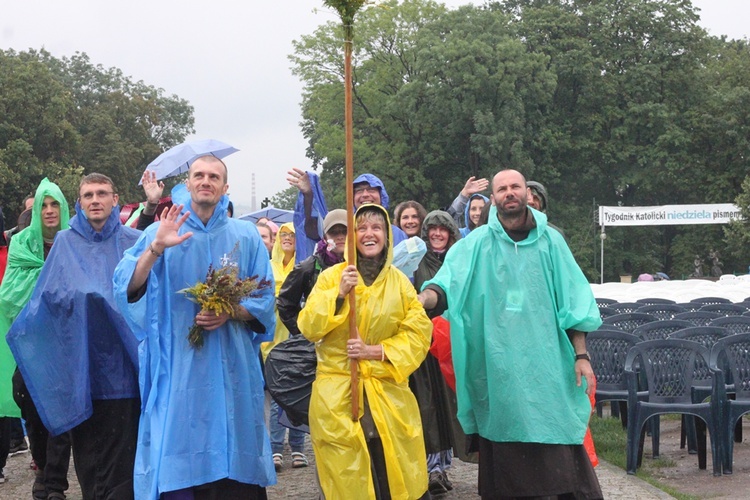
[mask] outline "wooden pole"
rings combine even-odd
[[[352,98],[352,37],[347,36],[344,43],[345,66],[345,159],[348,227],[347,234],[347,263],[352,266],[355,262],[356,245],[354,219],[353,192],[353,121]],[[359,365],[357,360],[351,359],[350,364],[352,412],[352,420],[358,421],[359,409],[358,372]],[[349,333],[350,339],[355,339],[357,335],[356,306],[356,297],[355,288],[351,288],[348,297],[350,307],[349,316]],[[352,30],[345,30],[345,33],[350,32]]]

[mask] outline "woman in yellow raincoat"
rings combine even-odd
[[[408,377],[423,361],[430,345],[432,325],[417,298],[416,292],[406,276],[392,265],[391,228],[386,210],[378,205],[364,205],[358,208],[355,221],[357,248],[357,267],[344,263],[333,266],[321,273],[316,284],[299,316],[298,324],[303,335],[316,344],[318,360],[316,380],[313,385],[309,415],[311,435],[321,487],[327,499],[349,498],[364,499],[380,498],[418,499],[427,493],[426,458],[419,411],[416,400],[408,385]],[[360,420],[355,422],[351,417],[350,359],[359,359]],[[358,337],[350,340],[348,325],[349,303],[345,298],[351,287],[355,287]]]

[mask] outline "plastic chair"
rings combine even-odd
[[[720,339],[731,335],[731,332],[723,328],[714,326],[689,327],[670,334],[670,338],[674,338],[698,342],[710,351],[714,344]],[[695,367],[693,390],[693,401],[700,402],[711,396],[712,388],[712,380],[710,370],[705,362],[698,360]],[[689,416],[683,416],[681,430],[680,448],[688,447],[689,452],[694,453],[697,449],[697,438],[695,420]],[[726,373],[723,381],[726,383]]]
[[[714,304],[722,304],[731,303],[731,300],[721,297],[701,297],[692,300],[689,302],[697,303],[705,305]]]
[[[722,316],[711,321],[710,326],[718,326],[727,329],[731,334],[750,333],[750,316]]]
[[[657,320],[643,325],[636,328],[632,333],[637,336],[642,340],[654,340],[667,338],[676,331],[688,328],[693,327],[693,324],[687,321],[681,320]]]
[[[644,305],[636,302],[618,302],[607,306],[616,310],[620,313],[630,313],[635,312],[639,308]]]
[[[613,309],[609,307],[601,306],[599,309],[600,317],[603,319],[607,317],[613,316],[620,313],[614,309]]]
[[[725,365],[731,374],[734,381],[734,392],[735,396],[733,400],[728,398],[726,389],[722,384],[718,389],[717,399],[720,403],[722,408],[722,462],[724,474],[732,474],[733,462],[733,452],[735,432],[735,426],[744,414],[750,412],[750,334],[744,333],[729,336],[719,340],[712,348],[709,362],[711,369],[716,370]]]
[[[617,302],[617,301],[613,299],[603,298],[595,298],[596,303],[599,308],[606,307]]]
[[[627,313],[619,314],[605,318],[603,318],[603,323],[607,325],[613,325],[618,328],[631,334],[638,327],[651,322],[658,321],[655,317],[649,314],[631,312],[633,313]]]
[[[601,403],[607,401],[627,401],[627,387],[624,375],[624,362],[630,348],[641,340],[637,336],[618,330],[601,328],[587,334],[586,339],[587,349],[591,357],[591,365],[597,380],[595,398],[600,418],[601,416]],[[623,412],[622,417],[624,428],[627,424],[627,414]]]
[[[678,314],[686,311],[680,306],[676,304],[654,304],[652,305],[645,305],[635,311],[650,314],[656,317],[660,320],[672,320]]]
[[[695,302],[688,302],[684,303],[678,303],[677,305],[681,306],[686,312],[692,312],[697,311],[701,308],[703,304]]]
[[[691,322],[695,326],[707,326],[712,320],[723,316],[718,313],[706,311],[700,311],[696,310],[683,313],[677,314],[674,319],[685,320]]]
[[[641,299],[637,299],[636,302],[645,305],[669,304],[677,304],[674,300],[659,298],[643,298]]]
[[[672,413],[693,415],[705,421],[710,435],[714,476],[721,475],[721,461],[719,457],[720,440],[719,427],[720,413],[718,399],[713,397],[709,403],[694,403],[692,393],[696,361],[701,359],[708,364],[709,350],[696,342],[669,338],[638,343],[631,348],[625,361],[625,371],[628,388],[627,473],[633,475],[642,458],[645,422],[656,415]],[[701,433],[699,443],[698,456],[699,468],[706,469],[706,433]],[[638,375],[634,369],[638,362],[647,383],[648,392],[645,401],[639,393]],[[722,382],[721,371],[711,368],[712,383],[716,395]]]
[[[724,316],[739,316],[748,311],[745,307],[730,303],[724,303],[720,304],[707,304],[700,308],[700,311],[716,312]]]

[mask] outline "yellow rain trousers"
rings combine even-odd
[[[361,279],[355,290],[358,332],[368,345],[382,344],[387,360],[360,360],[359,367],[360,418],[363,413],[364,392],[384,450],[390,492],[393,499],[417,499],[427,491],[428,482],[424,444],[420,415],[416,400],[408,385],[408,377],[424,360],[431,341],[432,325],[418,300],[413,286],[404,274],[391,265],[393,247],[389,244],[388,259],[382,271],[370,286],[366,286]],[[322,272],[299,317],[298,323],[303,336],[316,343],[318,362],[316,379],[313,386],[309,414],[311,435],[321,487],[326,499],[371,499],[375,497],[368,450],[365,435],[359,422],[354,422],[351,417],[350,367],[347,351],[349,305],[347,300],[339,311],[335,311],[342,271],[347,264],[339,264]]]

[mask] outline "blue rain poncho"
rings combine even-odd
[[[69,228],[69,206],[58,186],[45,178],[40,183],[35,194],[30,226],[16,234],[11,241],[12,246],[8,251],[8,260],[4,278],[0,290],[0,417],[20,417],[20,410],[13,399],[12,392],[12,376],[16,368],[16,364],[5,339],[12,323],[30,298],[44,263],[44,243],[41,216],[42,205],[45,197],[50,196],[60,203],[60,230]]]
[[[322,222],[328,212],[327,207],[318,176],[313,172],[307,172],[311,185],[313,199],[312,204],[312,217],[317,218],[319,235],[318,240],[312,240],[306,236],[305,226],[304,196],[299,192],[294,211],[294,225],[297,237],[296,242],[296,263],[303,261],[314,253],[315,245],[323,236]],[[353,182],[353,186],[363,182],[379,189],[381,200],[381,206],[388,208],[390,199],[382,181],[374,175],[368,173],[359,175]],[[406,256],[407,250],[397,245],[409,238],[398,226],[392,225],[392,239],[395,253]]]
[[[115,295],[119,306],[139,342],[140,385],[142,406],[134,475],[135,498],[140,499],[157,499],[161,493],[216,481],[225,478],[265,487],[276,483],[269,438],[263,418],[264,393],[259,357],[259,343],[272,339],[275,325],[273,277],[266,249],[253,223],[227,218],[228,197],[223,196],[206,226],[192,213],[180,229],[181,234],[192,230],[193,236],[178,246],[167,248],[150,271],[144,295],[131,304],[127,298],[127,288],[139,257],[153,240],[159,223],[149,226],[132,249],[128,251],[116,269],[114,279]],[[243,300],[240,304],[262,324],[262,332],[253,331],[247,323],[231,320],[219,328],[204,334],[205,344],[200,350],[190,346],[186,337],[200,307],[178,291],[205,280],[209,266],[222,267],[222,257],[231,253],[237,243],[239,248],[232,258],[239,266],[240,277],[257,276],[271,281],[271,287],[259,292],[260,297]],[[184,204],[183,212],[189,211],[190,196],[182,184],[172,191],[174,204]]]
[[[70,229],[57,233],[54,244],[42,269],[30,300],[15,320],[7,336],[7,340],[34,403],[45,426],[54,436],[66,432],[92,416],[92,400],[138,398],[136,358],[137,344],[114,302],[111,284],[112,275],[125,250],[133,245],[141,232],[120,225],[118,207],[113,209],[101,232],[96,233],[77,204],[77,215],[70,219]]]
[[[446,315],[451,325],[452,354],[456,378],[459,420],[466,434],[476,433],[494,442],[528,442],[552,444],[582,444],[591,409],[585,390],[586,383],[576,387],[575,352],[565,330],[592,331],[602,324],[590,286],[559,232],[548,229],[546,215],[531,209],[537,224],[525,240],[516,243],[508,236],[497,218],[496,207],[491,207],[488,224],[478,228],[452,246],[436,276],[423,286],[438,285],[447,295],[448,308]]]

